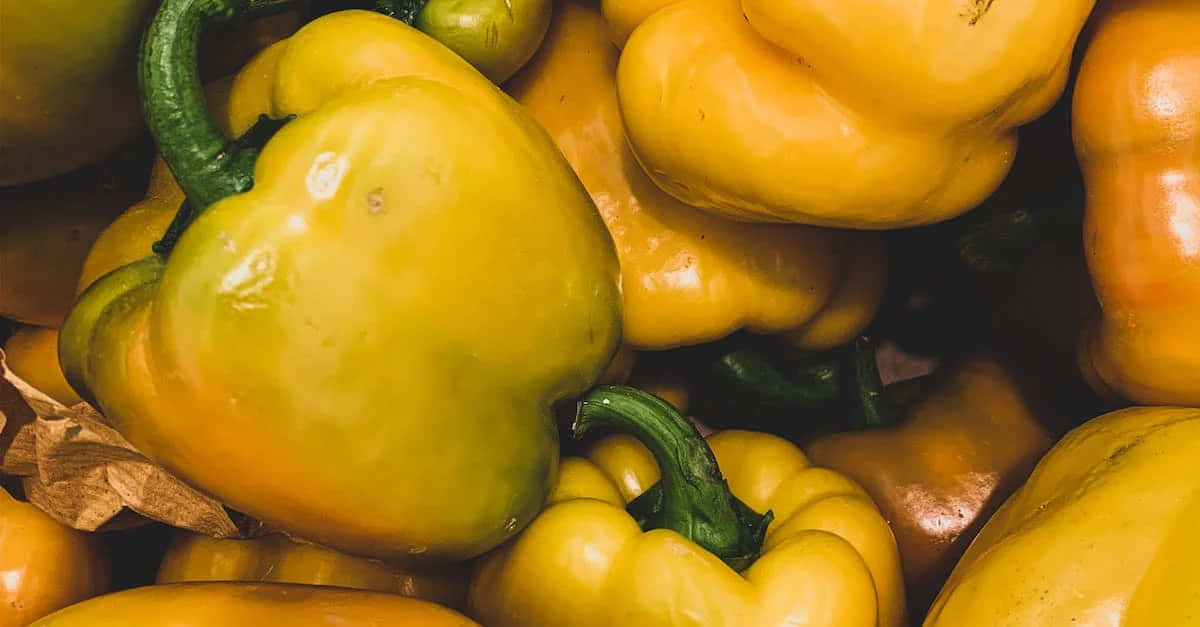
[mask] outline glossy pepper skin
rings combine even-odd
[[[984,624],[1000,627],[1035,625],[1106,625],[1138,627],[1196,624],[1195,582],[1200,574],[1200,550],[1194,526],[1200,511],[1200,486],[1192,469],[1200,449],[1200,413],[1196,409],[1136,407],[1100,416],[1071,431],[1040,461],[1024,486],[1007,500],[982,529],[940,593],[925,623],[926,627]]]
[[[116,0],[99,4],[82,0],[57,0],[41,2],[6,0],[0,4],[0,24],[4,24],[4,36],[0,38],[0,187],[47,179],[99,159],[136,133],[141,126],[138,107],[135,67],[139,37],[154,4],[153,0]]]
[[[617,78],[621,109],[633,151],[658,186],[686,203],[741,220],[787,222],[861,229],[887,229],[933,223],[961,214],[986,198],[1005,177],[1016,151],[1016,128],[1046,112],[1063,92],[1074,42],[1095,0],[993,2],[983,0],[900,3],[871,0],[609,0],[603,6],[619,39],[632,29],[624,46]]]
[[[591,201],[545,133],[514,102],[447,48],[395,19],[364,11],[344,11],[319,18],[261,54],[234,79],[229,114],[237,136],[262,113],[298,116],[267,142],[255,164],[253,189],[207,204],[204,174],[183,166],[187,150],[158,141],[190,201],[205,208],[183,233],[165,263],[157,255],[124,267],[93,284],[80,298],[60,338],[60,359],[71,383],[94,398],[108,420],[144,453],[233,507],[297,535],[348,553],[393,559],[467,559],[500,544],[535,516],[553,481],[558,447],[550,407],[558,398],[579,394],[595,381],[617,348],[620,318],[617,263],[612,243]],[[224,142],[215,126],[204,137]],[[199,438],[194,425],[204,423],[208,435]],[[198,79],[188,90],[200,101]]]
[[[987,354],[976,354],[950,366],[950,372],[909,408],[896,426],[820,436],[804,447],[814,464],[840,472],[861,484],[879,507],[895,533],[909,595],[909,604],[914,613],[924,612],[977,532],[1008,495],[1015,491],[1053,441],[1038,411],[1026,397],[1026,391],[1004,363]]]
[[[435,569],[417,570],[344,554],[318,545],[295,541],[282,534],[274,533],[250,539],[219,539],[180,531],[169,544],[157,574],[156,584],[196,581],[232,581],[294,583],[372,590],[422,599],[454,608],[464,607],[468,571],[462,566],[442,565]]]
[[[622,268],[623,340],[637,349],[658,350],[713,341],[743,327],[759,332],[795,331],[796,340],[806,348],[829,348],[849,339],[871,320],[882,297],[885,269],[882,240],[870,235],[795,225],[765,225],[734,222],[690,207],[658,189],[642,170],[627,145],[617,101],[615,77],[619,51],[609,40],[607,25],[593,4],[575,0],[560,3],[545,42],[534,60],[505,87],[547,129],[593,198],[615,241]]]
[[[331,587],[290,584],[258,584],[219,582],[195,582],[148,586],[114,593],[71,606],[35,623],[30,627],[156,627],[166,624],[179,627],[261,627],[265,625],[284,625],[299,627],[339,627],[349,625],[379,627],[470,627],[479,625],[460,614],[435,604],[406,597],[378,592]]]
[[[505,627],[636,625],[647,627],[689,625],[758,627],[789,624],[896,627],[905,624],[903,589],[894,539],[888,526],[861,487],[841,474],[811,466],[799,448],[781,438],[758,432],[726,431],[710,436],[707,442],[731,491],[754,511],[773,513],[760,556],[740,574],[709,551],[673,530],[659,527],[645,532],[622,506],[658,479],[655,456],[631,437],[599,443],[591,455],[597,462],[579,458],[564,459],[558,483],[543,513],[514,540],[480,560],[472,579],[468,606],[475,617],[488,626]]]
[[[16,499],[0,487],[0,575],[0,627],[24,627],[39,618],[77,602],[109,591],[110,577],[108,557],[103,551],[97,537],[66,527],[32,505]]]
[[[1086,183],[1085,246],[1089,271],[1102,311],[1099,322],[1082,337],[1080,355],[1083,372],[1098,390],[1146,404],[1200,405],[1200,359],[1196,355],[1200,330],[1196,323],[1195,306],[1200,300],[1200,271],[1194,262],[1200,246],[1200,126],[1200,41],[1200,6],[1186,0],[1123,0],[1108,3],[1097,15],[1094,32],[1083,61],[1076,86],[1073,113],[1075,143]]]

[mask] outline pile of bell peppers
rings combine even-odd
[[[0,423],[0,461],[36,408],[90,406],[141,455],[234,513],[242,536],[216,539],[131,513],[119,525],[87,532],[27,489],[85,461],[45,453],[30,476],[0,475],[0,627],[370,625],[741,627],[1176,626],[1200,617],[1197,526],[1200,512],[1200,270],[1200,4],[1193,0],[928,1],[828,0],[148,0],[0,2]]]

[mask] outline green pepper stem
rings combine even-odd
[[[775,431],[787,431],[811,422],[815,417],[829,412],[842,399],[844,352],[801,369],[794,378],[786,377],[759,353],[751,350],[736,350],[720,356],[699,372],[695,395],[696,415],[707,424],[715,426],[731,425],[735,416],[738,426]]]
[[[197,53],[199,38],[205,28],[251,14],[265,14],[283,10],[296,4],[296,0],[164,0],[150,24],[142,43],[139,78],[146,120],[162,155],[189,201],[198,212],[225,197],[248,190],[253,185],[253,168],[258,151],[241,146],[225,137],[209,115],[197,66]]]
[[[186,228],[195,217],[197,212],[191,202],[185,198],[161,239],[153,244],[152,249],[155,254],[167,258]],[[262,114],[256,123],[244,134],[232,144],[236,150],[252,150],[256,155],[275,132],[296,116],[288,116],[282,120],[274,120]]]
[[[709,551],[740,572],[758,557],[773,512],[758,515],[737,501],[720,471],[713,453],[696,429],[668,403],[646,392],[626,386],[597,386],[581,401],[573,427],[573,435],[577,440],[597,427],[612,427],[629,432],[646,445],[656,459],[661,472],[661,513],[646,523],[650,527],[674,530]]]
[[[889,402],[884,395],[884,386],[877,367],[876,352],[873,344],[866,336],[861,336],[852,343],[852,361],[855,383],[853,405],[850,415],[851,426],[856,429],[879,428],[891,426],[897,423],[900,417],[900,410]]]

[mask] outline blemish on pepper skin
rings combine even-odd
[[[968,19],[968,25],[973,26],[977,24],[979,20],[985,16],[993,4],[994,0],[968,0],[968,6],[961,16]]]
[[[387,209],[382,188],[377,188],[369,193],[366,198],[367,208],[368,215],[379,215],[387,213]]]
[[[500,42],[500,35],[498,26],[495,22],[491,22],[488,26],[485,36],[485,46],[492,49],[498,49]]]

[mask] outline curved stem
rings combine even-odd
[[[256,155],[275,132],[296,116],[288,116],[282,120],[274,120],[262,114],[256,123],[244,134],[231,144],[235,149],[251,151]],[[186,198],[182,203],[161,239],[152,245],[152,251],[163,258],[167,257],[187,227],[198,213],[190,201]]]
[[[199,211],[227,196],[245,191],[253,185],[253,166],[258,152],[226,139],[209,115],[197,67],[197,45],[204,28],[251,14],[265,14],[283,10],[295,4],[297,0],[164,0],[148,28],[142,43],[139,78],[146,120],[160,151],[190,203]]]
[[[720,472],[713,453],[696,429],[668,403],[648,393],[626,386],[597,386],[581,401],[573,427],[573,436],[578,439],[597,427],[613,427],[633,434],[652,452],[661,470],[661,512],[646,522],[649,528],[662,528],[674,530],[712,553],[737,570],[742,570],[756,560],[773,513],[758,515],[736,500]]]
[[[856,429],[889,427],[897,423],[900,417],[900,410],[889,402],[884,395],[884,387],[878,369],[875,350],[872,342],[867,337],[859,337],[854,341],[852,349],[852,362],[854,374],[855,390],[851,415],[851,426]]]

